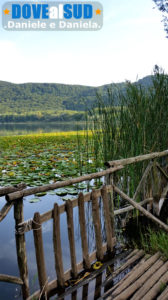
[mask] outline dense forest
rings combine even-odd
[[[121,83],[106,85],[99,87],[93,87],[76,85],[72,85],[43,83],[34,83],[16,84],[0,81],[0,122],[20,122],[43,121],[61,121],[84,120],[84,111],[88,108],[92,107],[96,100],[97,93],[103,95],[106,100],[105,96],[109,87],[113,90],[114,94],[118,89],[125,90],[125,83]],[[147,86],[151,84],[151,76],[148,76],[136,82]],[[114,105],[118,105],[117,97]]]

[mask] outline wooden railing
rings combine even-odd
[[[65,284],[71,277],[76,278],[81,271],[90,269],[93,262],[97,259],[103,261],[105,253],[113,253],[113,248],[115,244],[114,221],[114,217],[119,214],[136,209],[156,223],[168,233],[168,226],[162,222],[146,209],[141,206],[148,203],[153,204],[155,214],[160,199],[165,199],[168,189],[168,176],[165,170],[156,161],[157,158],[163,157],[168,155],[168,150],[162,152],[149,154],[136,157],[106,163],[107,170],[79,177],[60,182],[39,187],[25,188],[25,186],[11,187],[0,189],[0,196],[5,195],[7,202],[0,212],[0,220],[1,222],[13,205],[16,229],[16,245],[18,262],[20,273],[20,278],[6,275],[0,275],[0,281],[6,281],[21,284],[22,288],[23,299],[33,299],[42,295],[47,298],[48,294],[58,287],[65,288]],[[60,206],[55,202],[53,209],[48,211],[41,215],[37,212],[31,220],[24,221],[23,210],[23,197],[41,192],[45,192],[77,183],[102,177],[104,175],[106,184],[101,189],[93,190],[85,195],[80,193],[76,199],[70,199],[64,204]],[[150,161],[144,172],[140,181],[136,189],[133,197],[130,197],[119,188],[115,179],[115,174],[123,170],[128,165],[146,161]],[[42,224],[52,219],[53,225],[53,243],[54,247],[55,269],[57,278],[49,283],[46,273],[45,258],[43,246],[42,229]],[[28,270],[25,240],[25,233],[33,229],[33,233],[40,290],[30,296],[28,277]],[[60,231],[60,215],[66,212],[67,220],[67,225],[70,250],[71,269],[64,272]],[[96,251],[90,254],[88,250],[85,216],[85,203],[91,200],[92,208],[92,215],[94,227],[96,244]],[[77,262],[74,236],[73,209],[78,206],[79,210],[79,220],[83,259],[81,262]],[[105,244],[103,244],[100,222],[100,213],[98,203],[98,198],[100,198],[103,204],[106,235],[107,239]],[[115,192],[123,199],[130,203],[131,205],[114,211],[114,201]],[[138,195],[143,190],[143,200],[139,203],[136,202]],[[144,189],[144,184],[149,181],[151,183],[147,190]]]

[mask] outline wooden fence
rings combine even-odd
[[[165,198],[168,191],[168,176],[165,170],[156,161],[157,158],[163,157],[168,155],[168,149],[166,151],[144,155],[138,157],[109,162],[107,163],[108,169],[103,171],[60,182],[39,187],[29,188],[25,188],[25,185],[0,189],[0,196],[5,195],[7,202],[0,212],[0,221],[2,221],[13,205],[16,229],[16,245],[18,262],[21,278],[0,274],[0,281],[3,281],[20,284],[22,288],[23,299],[29,300],[38,298],[42,296],[47,299],[49,294],[58,287],[64,288],[66,281],[72,278],[76,278],[82,270],[90,270],[92,263],[97,260],[103,261],[105,253],[112,254],[115,243],[114,222],[114,217],[119,214],[136,209],[156,223],[168,233],[168,226],[162,222],[146,209],[141,206],[152,202],[157,213],[156,208],[160,200]],[[41,215],[37,212],[31,220],[24,221],[23,210],[23,197],[41,192],[52,190],[84,181],[102,177],[105,176],[106,182],[100,189],[94,190],[86,194],[80,193],[76,199],[69,200],[64,204],[60,206],[55,202],[53,209],[48,211]],[[146,160],[150,161],[137,187],[133,197],[131,198],[120,189],[115,181],[115,174],[130,164],[147,161]],[[43,240],[42,235],[42,224],[50,220],[53,222],[53,239],[56,279],[48,283],[46,271]],[[26,232],[33,230],[34,242],[40,290],[30,296],[28,277],[28,269],[25,239]],[[67,224],[70,253],[71,269],[64,272],[62,253],[60,230],[60,215],[65,212],[67,216]],[[94,253],[89,253],[88,249],[87,238],[85,214],[85,203],[91,200],[92,208],[92,215],[95,233],[96,249]],[[78,205],[80,230],[83,259],[81,262],[77,262],[74,235],[73,210]],[[114,211],[113,199],[115,192],[123,199],[124,199],[132,205]],[[100,213],[98,203],[99,198],[103,203],[103,209],[107,242],[103,244],[101,229]],[[143,191],[143,201],[139,203],[136,202],[137,197],[144,187],[144,182],[148,181],[149,174],[152,178],[152,184],[147,190]],[[164,178],[164,184],[161,183],[160,177]]]

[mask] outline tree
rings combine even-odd
[[[163,18],[162,21],[164,24],[164,28],[167,34],[167,39],[168,37],[168,0],[153,0],[158,8],[162,13]]]

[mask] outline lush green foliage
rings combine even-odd
[[[106,101],[107,89],[108,85],[96,88],[92,87],[72,85],[58,84],[40,84],[35,83],[19,84],[14,84],[1,81],[0,84],[0,122],[16,122],[39,121],[63,121],[80,120],[84,118],[83,110],[84,112],[87,108],[91,107],[96,100],[96,94],[101,92],[104,96],[104,101]],[[114,92],[117,88],[124,89],[125,87],[125,83],[120,83],[116,85],[114,84],[111,85]],[[145,86],[150,84],[150,77],[147,77],[142,80]],[[115,106],[117,103],[117,99],[115,99]]]

